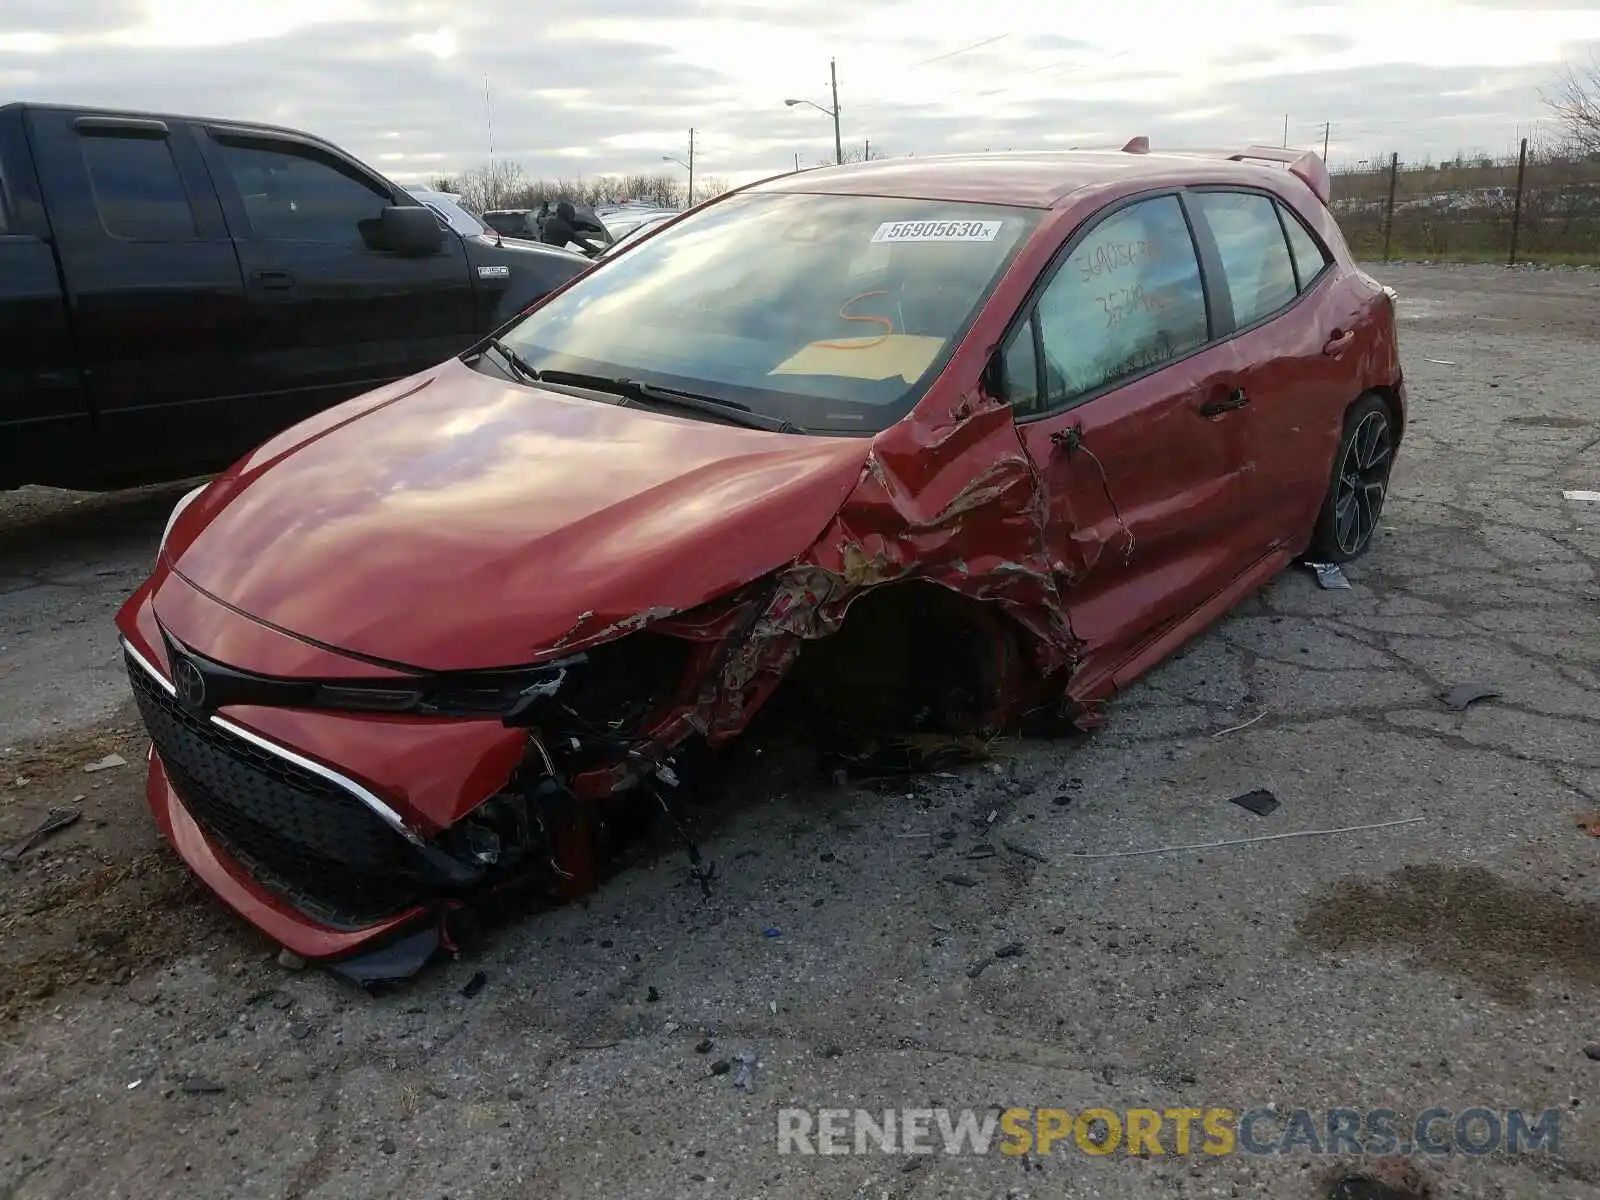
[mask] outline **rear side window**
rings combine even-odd
[[[1274,201],[1262,194],[1233,192],[1203,192],[1193,195],[1214,236],[1222,262],[1236,327],[1251,325],[1292,301],[1298,293],[1295,272]]]
[[[360,245],[375,227],[383,210],[393,199],[316,155],[283,145],[219,142],[218,148],[230,177],[241,198],[254,236],[261,239]]]
[[[1179,199],[1167,196],[1136,203],[1106,218],[1085,237],[1040,295],[1036,309],[1043,352],[1043,409],[1055,410],[1123,379],[1135,376],[1204,344],[1208,339],[1208,319],[1197,254]],[[1025,356],[1029,348],[1013,344],[1007,358]],[[1026,325],[1017,336],[1030,337]]]
[[[1301,291],[1305,291],[1327,266],[1329,262],[1326,252],[1293,211],[1286,206],[1279,206],[1291,249]]]
[[[128,240],[164,242],[194,240],[198,235],[194,214],[167,137],[159,135],[115,134],[111,135],[83,134],[82,148],[101,225],[110,236]]]

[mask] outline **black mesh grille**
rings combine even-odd
[[[418,855],[397,832],[346,790],[186,710],[130,657],[127,667],[143,720],[177,794],[199,825],[262,882],[317,919],[336,926],[367,923],[414,904],[421,891]]]

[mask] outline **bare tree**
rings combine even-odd
[[[1544,95],[1544,101],[1560,122],[1569,140],[1574,153],[1582,155],[1600,154],[1600,55],[1592,54],[1587,67],[1576,67],[1569,63],[1565,65],[1553,92]]]
[[[718,176],[707,176],[698,180],[693,199],[696,203],[711,199],[731,190],[731,185],[726,178]]]
[[[526,185],[525,175],[520,165],[509,160],[500,160],[464,171],[454,182],[465,208],[479,213],[514,203],[514,198]]]

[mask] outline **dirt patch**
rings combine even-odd
[[[1369,1168],[1359,1171],[1338,1170],[1331,1174],[1319,1196],[1325,1196],[1327,1200],[1432,1200],[1434,1191],[1415,1165],[1403,1159],[1380,1159]]]
[[[1548,890],[1510,886],[1484,869],[1423,865],[1403,867],[1380,885],[1342,881],[1301,920],[1298,930],[1306,945],[1329,952],[1375,945],[1403,945],[1412,948],[1429,967],[1469,977],[1504,1003],[1527,1003],[1526,979],[1539,974],[1557,975],[1574,983],[1600,989],[1600,904],[1575,902]]]
[[[46,742],[17,748],[0,757],[0,842],[9,844],[32,828],[51,808],[73,806],[84,811],[78,823],[39,842],[10,867],[0,866],[0,1029],[62,993],[124,985],[180,954],[192,953],[229,923],[162,840],[143,798],[145,743],[128,707],[112,722]],[[88,774],[83,766],[111,754],[121,755],[125,765]]]

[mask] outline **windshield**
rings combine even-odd
[[[852,196],[757,194],[729,198],[687,217],[597,268],[501,336],[530,367],[626,378],[735,402],[812,432],[861,433],[885,429],[908,410],[943,366],[1001,273],[1040,218],[1036,211],[978,204]]]
[[[433,197],[422,198],[423,203],[434,211],[446,226],[465,236],[480,236],[487,232],[486,228],[474,217],[448,198],[443,196]]]

